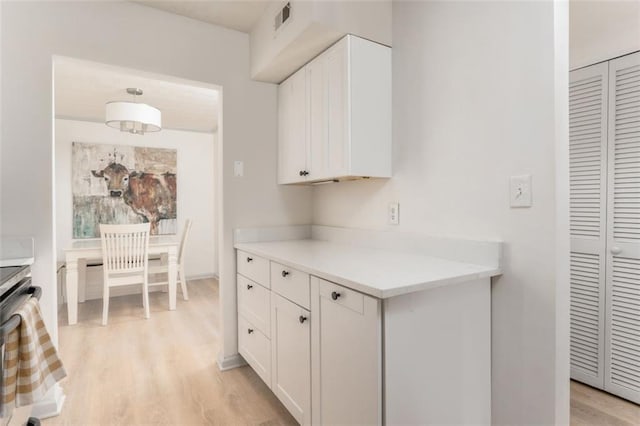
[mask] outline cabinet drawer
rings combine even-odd
[[[271,276],[272,290],[282,296],[307,309],[310,309],[310,283],[308,274],[275,262],[271,262]]]
[[[267,385],[271,388],[271,348],[270,339],[265,336],[261,331],[245,318],[241,314],[238,317],[238,348],[240,353],[248,363]]]
[[[264,287],[238,274],[237,279],[238,312],[246,318],[260,330],[265,336],[270,337],[270,298],[271,292]]]
[[[270,287],[269,280],[269,261],[266,259],[243,251],[237,250],[237,272],[250,279],[268,288]]]
[[[352,310],[355,312],[362,314],[364,307],[364,295],[355,291],[351,290],[339,285],[323,280],[319,280],[320,284],[319,288],[320,296],[323,297]]]

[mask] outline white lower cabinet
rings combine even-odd
[[[247,362],[267,385],[271,388],[271,344],[269,339],[251,323],[241,315],[238,316],[238,346],[239,352]]]
[[[306,425],[459,424],[491,425],[491,342],[490,277],[383,299],[379,299],[291,268],[287,264],[241,252],[237,259],[256,280],[245,277],[238,270],[238,330],[239,352],[265,382],[298,422]]]
[[[240,275],[237,275],[237,286],[238,308],[238,313],[242,316],[249,322],[257,327],[266,337],[270,337],[271,321],[270,323],[271,302],[270,304],[271,293],[268,289]]]
[[[374,425],[382,423],[382,364],[381,301],[275,262],[269,261],[270,276],[268,282],[264,282],[264,272],[255,273],[257,264],[263,272],[262,258],[239,251],[238,261],[246,271],[261,279],[260,284],[242,275],[237,274],[239,352],[300,424],[361,424]],[[248,257],[254,261],[245,262]]]
[[[312,423],[317,425],[326,424],[359,424],[374,425],[382,423],[382,360],[381,305],[379,300],[312,276],[311,281],[311,308],[315,318],[312,324]]]
[[[311,316],[309,311],[274,293],[272,297],[272,338],[271,342],[273,375],[272,376],[272,390],[289,411],[300,424],[311,424],[311,367],[310,344],[310,330]]]

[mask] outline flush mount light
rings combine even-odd
[[[106,108],[105,121],[106,125],[127,132],[134,134],[143,135],[147,132],[156,132],[161,130],[161,111],[156,108],[146,104],[135,102],[136,96],[143,95],[143,90],[136,88],[126,88],[127,93],[134,96],[134,102],[122,101],[115,101],[106,103]]]

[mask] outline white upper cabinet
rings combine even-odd
[[[279,90],[279,147],[278,184],[307,183],[368,177],[391,178],[391,51],[388,47],[349,35],[342,39],[281,84]]]
[[[299,182],[302,177],[301,172],[306,169],[307,159],[307,118],[306,73],[304,69],[299,71],[279,86],[279,132],[278,157],[279,165],[287,164],[287,167],[279,167],[278,182],[283,184]]]

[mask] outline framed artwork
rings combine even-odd
[[[151,235],[166,234],[175,234],[177,227],[177,150],[169,149],[72,142],[72,153],[73,239],[99,238],[99,223],[118,224],[150,222]]]

